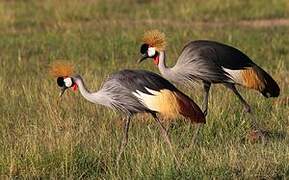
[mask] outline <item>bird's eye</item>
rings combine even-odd
[[[147,53],[149,57],[151,57],[155,56],[156,52],[155,48],[153,47],[149,47]]]
[[[57,81],[58,86],[63,87],[64,85],[64,78],[63,77],[59,77],[58,76]]]
[[[71,78],[69,77],[67,78],[66,78],[63,80],[66,87],[68,87],[68,88],[72,86],[73,84],[73,82]]]
[[[147,50],[148,50],[149,46],[148,44],[142,44],[141,48],[140,49],[140,53],[142,54],[146,54]]]

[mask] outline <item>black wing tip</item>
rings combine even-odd
[[[264,70],[258,66],[256,64],[255,69],[262,77],[263,81],[265,85],[265,88],[261,91],[260,91],[264,97],[268,98],[273,97],[278,97],[280,94],[280,88],[277,82]]]
[[[274,97],[272,98],[277,97],[280,95],[280,89],[276,90],[271,90],[273,89],[269,90],[266,90],[265,88],[265,90],[261,92],[264,97],[269,98]]]
[[[267,84],[265,89],[261,92],[263,96],[267,98],[274,97],[278,97],[280,94],[280,89],[278,85],[275,81],[271,81],[271,82]]]

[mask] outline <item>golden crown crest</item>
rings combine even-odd
[[[164,33],[159,31],[160,30],[152,30],[145,32],[143,38],[143,42],[147,44],[152,47],[156,48],[157,51],[161,51],[165,50],[167,44],[165,39],[165,35]]]

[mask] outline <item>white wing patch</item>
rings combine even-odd
[[[243,82],[242,78],[241,73],[242,70],[233,70],[222,67],[223,70],[228,73],[235,82],[239,84],[242,84]]]
[[[159,112],[160,111],[159,107],[160,108],[155,102],[156,98],[156,96],[160,95],[160,92],[150,89],[146,87],[145,88],[148,92],[152,94],[153,95],[147,94],[138,90],[135,91],[137,92],[132,92],[132,94],[138,98],[143,105],[150,109],[150,110]]]
[[[158,91],[153,90],[146,87],[144,88],[149,92],[154,95],[157,95],[161,93]]]

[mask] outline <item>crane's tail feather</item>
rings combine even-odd
[[[201,123],[206,123],[205,115],[204,114],[200,108],[194,101],[184,94],[180,92],[177,92],[176,94],[178,101],[180,109],[180,111],[179,113],[186,118],[190,119],[192,121],[190,122]]]
[[[262,95],[268,98],[271,97],[278,97],[280,93],[280,89],[278,85],[274,79],[266,72],[263,69],[256,65],[252,65],[254,66],[243,68],[245,69],[238,70],[234,70],[223,68],[230,76],[232,80],[236,83],[248,88],[257,90],[262,93]]]
[[[226,69],[226,73],[227,72],[231,75],[235,82],[244,86],[248,88],[257,90],[262,93],[262,95],[268,98],[271,97],[278,97],[280,93],[280,89],[278,85],[274,79],[266,72],[263,69],[256,65],[240,70],[230,70]]]
[[[262,77],[262,78],[264,85],[264,87],[259,91],[263,94],[262,95],[268,98],[271,97],[278,97],[280,93],[280,89],[276,81],[266,72],[261,68],[257,66],[253,69],[255,69],[258,75],[258,76]]]

